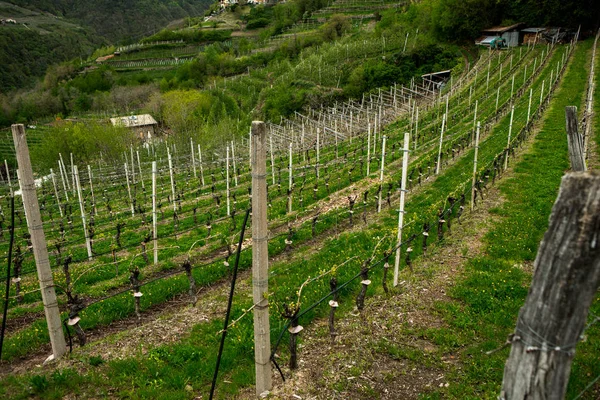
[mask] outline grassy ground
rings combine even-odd
[[[569,167],[564,129],[564,106],[582,104],[586,79],[586,58],[591,42],[579,45],[561,88],[556,94],[540,129],[532,148],[515,167],[515,175],[499,185],[501,193],[508,201],[494,212],[501,218],[485,237],[485,255],[467,262],[465,275],[458,281],[451,294],[456,301],[438,304],[449,326],[436,333],[456,338],[459,345],[453,347],[460,352],[461,368],[454,371],[452,380],[458,383],[428,398],[447,397],[465,399],[495,398],[498,393],[508,349],[489,356],[482,355],[482,351],[488,351],[500,346],[514,329],[516,316],[527,292],[525,284],[531,279],[530,268],[522,267],[533,263],[539,243],[547,227],[549,215],[557,194],[561,177]],[[569,399],[583,389],[587,383],[600,373],[598,358],[600,351],[600,330],[595,327],[587,333],[588,339],[578,347],[568,394]],[[598,314],[600,305],[596,300],[593,310]],[[591,399],[595,396],[590,392],[585,398]]]

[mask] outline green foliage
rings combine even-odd
[[[48,130],[44,135],[39,146],[34,147],[31,151],[32,164],[38,170],[45,171],[55,166],[60,154],[68,154],[73,153],[75,162],[79,164],[88,163],[101,157],[106,161],[115,160],[134,142],[135,137],[131,130],[97,123],[81,122],[74,123],[65,121],[57,121],[54,127]]]
[[[231,30],[212,30],[190,29],[176,30],[164,29],[159,32],[151,36],[145,38],[140,42],[145,43],[149,43],[157,41],[173,41],[182,40],[187,43],[197,43],[216,42],[228,40],[231,36]]]
[[[445,47],[438,45],[431,44],[418,47],[414,49],[408,54],[400,53],[395,54],[393,58],[382,60],[372,60],[356,67],[351,73],[348,79],[348,82],[344,89],[349,96],[357,97],[362,93],[378,87],[386,87],[396,83],[408,83],[413,76],[419,76],[425,73],[442,70],[456,65],[458,56],[458,52],[450,47]]]
[[[211,0],[134,0],[114,2],[105,0],[101,1],[73,0],[10,0],[11,3],[24,7],[49,12],[60,17],[79,21],[84,25],[89,26],[101,36],[114,41],[140,36],[151,30],[167,25],[171,21],[187,17],[201,15],[212,2]]]
[[[55,33],[41,34],[39,32],[22,27],[0,27],[0,91],[4,92],[19,88],[33,85],[37,77],[42,76],[50,65],[74,58],[91,51],[93,45],[98,43],[98,38],[88,37],[84,34],[67,29]]]
[[[47,378],[43,375],[35,375],[31,377],[30,382],[32,388],[35,393],[41,393],[45,392],[48,388],[50,384],[50,383]]]
[[[281,116],[290,116],[296,111],[300,111],[304,105],[307,93],[306,90],[291,86],[285,86],[281,85],[265,92],[265,109],[264,111],[268,119],[274,121],[278,121]]]
[[[92,366],[98,366],[104,363],[104,359],[100,356],[91,356],[89,359],[89,364]]]
[[[532,26],[559,26],[573,29],[577,29],[580,25],[585,29],[594,29],[597,24],[597,16],[600,12],[600,3],[593,0],[578,1],[540,0],[524,0],[520,1],[502,0],[430,0],[432,7],[432,17],[434,28],[440,39],[451,41],[465,41],[474,39],[479,36],[482,29],[499,24],[507,24],[513,22],[523,22]]]
[[[270,23],[273,16],[273,7],[267,7],[260,5],[261,6],[252,7],[247,15],[242,18],[246,23],[246,29],[250,30],[265,27]]]
[[[188,90],[176,90],[165,93],[162,97],[163,103],[162,113],[167,124],[176,132],[185,132],[197,129],[206,119],[211,109],[212,100],[210,95],[201,92]]]
[[[499,13],[500,7],[496,0],[438,0],[437,5],[434,9],[433,18],[435,22],[435,29],[439,37],[443,38],[450,41],[459,41],[473,39],[480,35],[481,30],[486,27],[491,26],[499,19]]]
[[[323,38],[326,41],[331,41],[341,37],[350,30],[351,26],[350,20],[347,16],[340,14],[336,14],[331,17],[328,22],[321,27]]]
[[[77,76],[69,82],[69,85],[76,88],[81,92],[88,94],[94,93],[98,91],[107,91],[111,89],[114,83],[114,78],[112,72],[108,67],[101,67],[85,74]]]

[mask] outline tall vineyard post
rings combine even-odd
[[[22,195],[24,207],[26,211],[33,249],[44,308],[54,359],[58,359],[66,353],[66,343],[62,327],[59,310],[48,253],[37,196],[29,152],[27,145],[25,128],[22,124],[12,125],[12,133],[16,155],[22,181]]]
[[[402,231],[403,227],[405,209],[404,211],[406,188],[407,175],[409,152],[409,143],[410,133],[406,131],[404,138],[404,145],[402,165],[402,173],[400,195],[400,203],[398,225],[398,230],[396,250],[395,258],[394,277],[393,284],[395,288],[398,285],[401,250]]]
[[[264,295],[268,294],[268,236],[267,213],[266,176],[266,130],[264,122],[254,121],[252,125],[252,147],[253,151],[252,164],[252,274],[254,310],[255,369],[256,373],[256,395],[272,389],[272,380],[270,360],[270,353],[271,349],[270,341],[269,305],[268,298]]]
[[[154,261],[155,266],[158,262],[157,231],[157,225],[156,194],[157,172],[157,165],[156,161],[152,161],[152,207],[153,229],[153,239]]]

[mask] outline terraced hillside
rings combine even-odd
[[[468,210],[473,193],[478,202],[502,175],[546,108],[573,56],[572,45],[539,46],[484,54],[474,67],[455,79],[440,92],[433,92],[417,83],[407,87],[398,86],[356,102],[350,102],[270,127],[273,146],[268,161],[269,254],[272,259],[269,278],[273,351],[284,364],[290,355],[282,344],[291,321],[280,316],[291,312],[309,331],[313,320],[329,312],[330,278],[335,277],[340,288],[336,295],[342,314],[352,309],[351,298],[367,279],[374,283],[366,290],[367,303],[373,294],[382,292],[382,278],[391,286],[391,275],[385,267],[397,248],[402,251],[401,268],[409,269],[456,228]],[[168,142],[130,150],[118,166],[104,164],[78,167],[83,189],[83,210],[89,223],[84,228],[67,155],[62,172],[46,182],[41,190],[44,224],[62,309],[75,305],[64,293],[68,291],[80,297],[79,326],[95,338],[142,322],[136,331],[141,336],[163,307],[179,309],[192,302],[200,309],[213,309],[209,319],[194,326],[183,326],[176,338],[166,331],[163,336],[177,341],[167,346],[153,341],[139,356],[131,353],[123,360],[102,359],[107,341],[92,342],[90,349],[74,349],[67,368],[53,374],[5,379],[7,393],[26,393],[31,389],[45,395],[75,393],[103,397],[117,388],[117,396],[193,395],[206,392],[215,359],[216,333],[222,328],[223,295],[207,289],[230,276],[237,237],[251,197],[248,148],[238,141],[207,156],[194,141],[184,148]],[[14,371],[42,357],[48,341],[31,255],[27,247],[23,211],[17,211],[20,270],[10,273],[21,281],[18,295],[12,287],[9,327],[3,358]],[[224,397],[252,383],[252,321],[247,315],[252,306],[243,286],[234,299],[233,319],[221,369],[228,383],[219,385]],[[404,145],[410,147],[408,195],[402,239],[397,243],[397,201]],[[151,162],[157,162],[157,242],[152,242]],[[245,241],[239,265],[242,270],[250,267],[249,241]],[[475,136],[479,136],[478,165],[472,178]],[[105,364],[85,373],[77,364],[89,362]],[[137,309],[130,281],[134,275],[135,290],[143,293]],[[91,256],[85,244],[92,228]],[[134,376],[134,388],[121,385]],[[151,262],[154,248],[158,251],[158,262]],[[85,383],[85,388],[72,386],[72,382]],[[28,378],[34,389],[25,388]],[[114,377],[104,383],[102,376]],[[409,144],[403,141],[408,131]]]

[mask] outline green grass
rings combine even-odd
[[[500,389],[504,364],[508,354],[506,350],[487,356],[481,353],[499,347],[514,328],[518,311],[526,296],[531,274],[522,268],[523,263],[530,263],[534,260],[539,243],[548,225],[548,217],[557,194],[561,178],[569,166],[564,129],[564,107],[568,105],[581,105],[587,76],[585,71],[590,41],[579,45],[559,91],[555,95],[538,135],[531,149],[515,167],[514,176],[500,183],[499,188],[506,201],[495,211],[501,218],[485,236],[486,247],[484,256],[469,261],[466,265],[466,275],[458,281],[451,294],[457,301],[453,303],[441,303],[439,307],[450,327],[439,329],[443,332],[452,333],[460,338],[452,350],[460,353],[461,369],[452,370],[452,380],[454,384],[438,393],[441,397],[463,399],[496,398]],[[588,340],[579,345],[571,376],[567,398],[572,398],[600,372],[597,356],[600,343],[599,331],[597,327],[588,332]],[[598,313],[599,301],[593,307]],[[591,399],[593,394],[589,393],[586,398]]]

